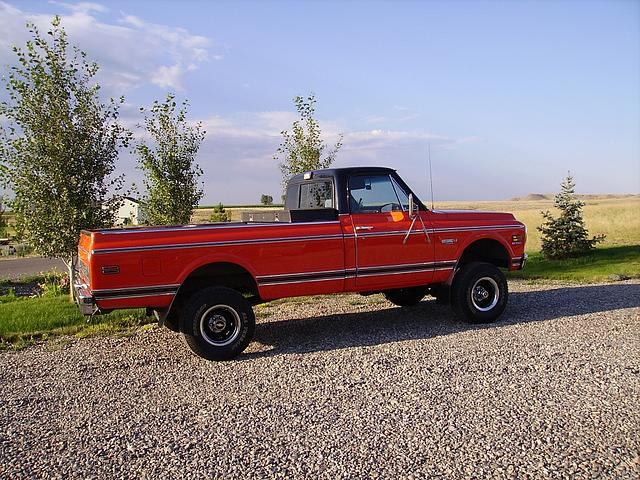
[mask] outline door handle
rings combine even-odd
[[[372,226],[356,226],[355,229],[357,231],[366,231],[373,230],[374,227]]]

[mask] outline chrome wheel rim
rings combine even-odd
[[[200,321],[200,332],[203,339],[208,343],[214,346],[221,347],[231,344],[239,336],[241,322],[239,314],[232,308],[226,305],[216,305],[207,309],[202,315]]]
[[[500,291],[497,283],[492,277],[482,277],[475,282],[471,290],[471,300],[474,307],[481,312],[485,312],[491,310],[497,305],[500,298]]]

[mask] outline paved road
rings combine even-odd
[[[160,327],[125,337],[56,340],[17,352],[0,353],[0,478],[238,478],[247,479],[496,478],[639,479],[640,466],[640,281],[586,286],[510,284],[513,293],[502,321],[488,326],[467,325],[453,320],[449,309],[430,300],[408,309],[398,309],[379,297],[334,296],[312,301],[278,303],[256,309],[258,320],[255,340],[237,360],[218,364],[192,356],[178,335]]]
[[[18,279],[25,276],[34,275],[55,269],[59,271],[66,271],[66,266],[60,259],[51,259],[39,257],[25,257],[27,258],[4,259],[0,259],[0,280],[11,279]]]

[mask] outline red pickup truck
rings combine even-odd
[[[285,206],[291,221],[267,223],[225,223],[83,231],[80,238],[75,289],[79,309],[87,315],[119,309],[144,307],[155,312],[161,324],[184,335],[187,343],[196,354],[211,360],[231,359],[241,353],[251,341],[255,325],[252,305],[280,298],[346,292],[383,293],[390,302],[403,307],[415,305],[427,294],[449,302],[463,319],[472,322],[491,322],[498,318],[506,306],[508,291],[505,276],[501,270],[523,269],[527,257],[525,253],[526,227],[511,214],[473,211],[437,211],[426,208],[393,169],[378,167],[356,167],[313,171],[295,176],[288,183]]]

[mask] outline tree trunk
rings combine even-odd
[[[68,270],[69,280],[69,287],[70,291],[69,294],[70,302],[75,302],[75,292],[74,288],[75,278],[75,264],[77,260],[77,255],[75,254],[68,260],[63,260],[67,266]]]

